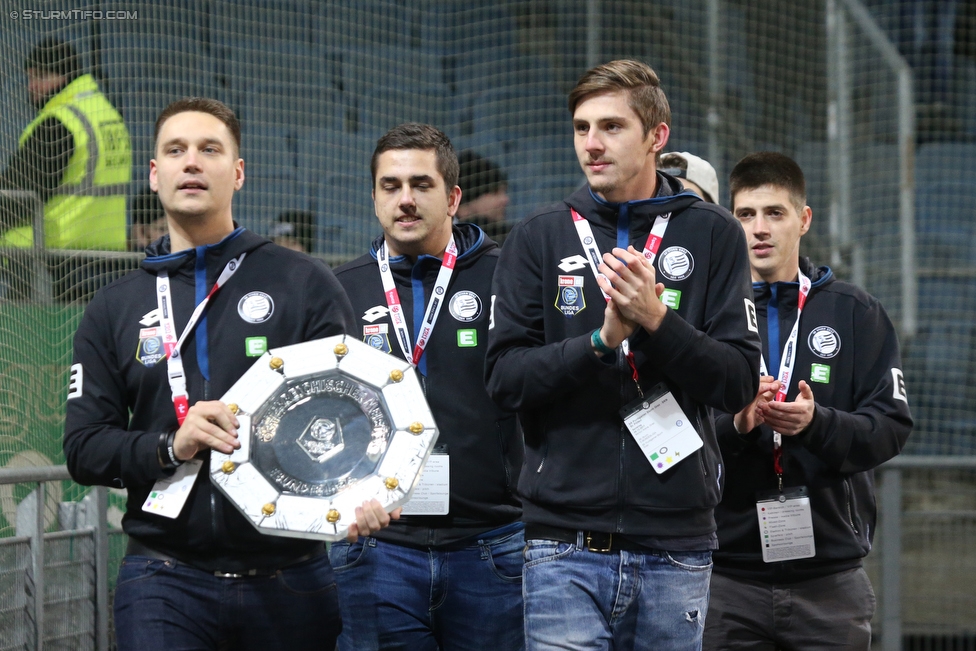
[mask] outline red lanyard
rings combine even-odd
[[[388,250],[385,241],[379,248],[377,259],[384,291],[399,344],[406,360],[410,360],[413,366],[418,365],[429,342],[439,312],[445,301],[445,295],[453,273],[457,257],[457,248],[452,234],[446,249],[435,283],[434,290],[428,303],[412,354],[409,350],[409,332],[389,265]]]
[[[783,351],[777,379],[780,383],[780,387],[775,397],[776,402],[785,402],[792,377],[796,357],[799,325],[803,309],[812,285],[811,280],[798,268],[799,290],[797,316]],[[783,455],[782,446],[782,434],[774,431],[773,442],[773,464],[781,491],[783,471],[782,460]],[[761,371],[763,375],[768,375],[768,371],[764,357],[761,357]]]

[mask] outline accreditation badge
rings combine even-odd
[[[620,412],[625,425],[656,472],[660,475],[690,456],[703,446],[703,442],[678,402],[663,383],[657,385],[645,396],[624,407]]]
[[[428,459],[412,497],[402,508],[402,515],[421,515],[430,516],[437,515],[441,516],[449,514],[450,496],[450,459],[445,446],[437,446]]]
[[[759,493],[757,503],[757,513],[762,545],[763,560],[767,563],[793,560],[814,557],[816,553],[809,495],[806,487],[800,486]]]
[[[363,342],[376,349],[386,353],[391,353],[391,346],[388,334],[388,324],[374,324],[363,326]]]
[[[581,276],[570,275],[564,276],[562,275],[558,277],[558,292],[555,305],[567,318],[571,318],[583,310],[586,306],[583,292],[584,278]]]

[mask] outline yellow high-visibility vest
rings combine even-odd
[[[93,77],[87,73],[74,80],[48,102],[20,136],[21,148],[40,123],[52,116],[60,120],[73,136],[74,149],[59,186],[44,205],[44,239],[47,248],[67,249],[126,250],[126,196],[131,175],[131,148],[129,134],[120,114],[99,90]],[[8,231],[0,237],[0,246],[33,247],[33,225],[26,225]]]

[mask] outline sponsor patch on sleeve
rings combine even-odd
[[[908,403],[907,392],[902,370],[897,368],[892,368],[891,370],[893,383],[893,399],[904,401],[906,404]]]
[[[67,398],[68,400],[80,397],[83,395],[83,382],[84,374],[82,364],[77,363],[70,366],[70,371]]]
[[[749,330],[758,334],[759,332],[757,314],[754,302],[748,299],[744,299],[747,321],[747,326]]]

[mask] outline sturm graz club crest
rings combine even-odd
[[[659,257],[658,266],[662,275],[672,281],[680,281],[689,277],[694,269],[694,259],[690,252],[685,248],[678,246],[673,246],[666,249]]]
[[[828,326],[821,326],[812,330],[808,338],[808,345],[811,351],[818,356],[825,359],[829,359],[834,357],[838,354],[841,347],[841,341],[837,331]]]
[[[452,316],[457,320],[463,322],[470,322],[475,320],[481,315],[482,309],[482,304],[478,295],[470,291],[464,290],[454,294],[449,303],[449,310]]]

